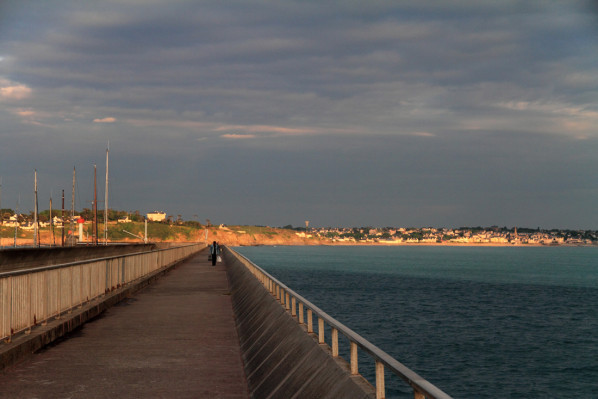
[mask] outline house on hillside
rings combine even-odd
[[[147,214],[147,219],[150,221],[154,221],[158,222],[163,221],[166,219],[166,213],[157,211],[152,212],[148,213]]]

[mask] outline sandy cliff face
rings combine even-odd
[[[251,226],[241,227],[227,228],[212,227],[208,228],[207,242],[217,241],[222,244],[232,246],[278,245],[321,245],[332,244],[327,240],[323,240],[311,237],[310,238],[300,237],[294,230],[290,230],[271,228],[256,228]],[[175,226],[170,233],[167,239],[162,239],[152,236],[150,231],[149,238],[149,242],[206,242],[206,231],[203,227],[190,233],[189,232],[177,231]],[[42,231],[40,235],[42,245],[61,245],[61,236],[57,233],[53,238],[49,231]],[[0,246],[13,246],[13,238],[2,237],[0,240]],[[31,238],[18,238],[18,245],[33,245],[33,239],[31,235]],[[117,239],[118,242],[128,242],[135,243],[140,242],[143,240],[130,237]]]
[[[233,246],[277,245],[321,245],[327,243],[320,240],[311,238],[307,239],[298,236],[292,232],[280,231],[271,234],[267,233],[239,233],[234,231],[217,229],[211,229],[208,234],[208,242],[216,241],[222,244]]]

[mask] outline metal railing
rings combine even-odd
[[[13,335],[23,331],[29,332],[33,326],[46,323],[53,318],[59,319],[62,314],[126,285],[157,270],[168,266],[204,248],[205,244],[192,244],[171,248],[62,264],[0,273],[0,340],[10,341]]]
[[[331,328],[330,341],[331,356],[339,358],[339,349],[338,336],[339,332],[345,336],[350,343],[350,370],[352,375],[358,375],[358,347],[375,361],[375,381],[376,399],[385,399],[385,377],[384,373],[385,367],[412,387],[415,399],[450,399],[450,396],[386,353],[338,321],[310,302],[242,255],[231,249],[227,248],[233,255],[242,262],[245,266],[297,321],[301,325],[307,324],[307,333],[314,333],[313,316],[317,317],[318,325],[318,340],[319,344],[325,344],[325,324]]]

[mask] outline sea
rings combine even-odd
[[[454,398],[598,398],[598,247],[468,247],[446,246],[261,246],[234,248],[320,308]],[[386,372],[386,394],[388,398],[413,398],[413,391],[397,377]],[[360,373],[373,383],[375,367],[365,354],[359,353]],[[340,355],[349,360],[349,343],[339,334]]]

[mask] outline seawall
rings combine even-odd
[[[226,248],[224,255],[227,265],[233,306],[250,394],[256,398],[375,398],[375,390],[361,375],[351,375],[349,365],[342,359],[330,356],[330,348],[325,344],[319,344],[316,334],[308,334],[306,328],[298,323],[245,267],[242,259]]]

